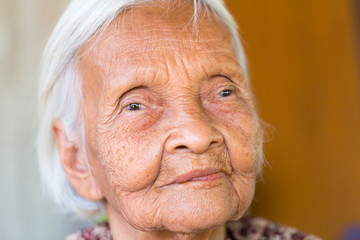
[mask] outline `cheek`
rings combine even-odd
[[[114,190],[130,192],[138,191],[149,187],[157,177],[160,169],[162,147],[161,146],[160,141],[156,141],[158,133],[150,133],[147,131],[140,134],[138,133],[127,134],[120,130],[118,130],[106,135],[99,145],[99,159],[110,184]]]
[[[243,111],[239,112],[235,112],[233,116],[230,121],[227,121],[226,126],[227,130],[226,143],[230,156],[231,162],[233,168],[236,172],[245,173],[253,173],[257,171],[258,161],[260,161],[258,154],[260,140],[259,137],[259,126],[256,115],[253,114],[249,111]]]

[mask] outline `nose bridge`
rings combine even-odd
[[[184,101],[177,101],[183,103],[176,106],[178,107],[172,112],[171,123],[172,129],[166,143],[165,149],[169,152],[173,152],[180,149],[184,150],[185,149],[195,153],[201,153],[206,151],[209,147],[213,145],[222,143],[223,141],[222,137],[219,131],[214,126],[210,116],[206,112],[198,101],[191,101],[188,100]]]
[[[182,131],[187,134],[184,137],[194,138],[192,139],[203,137],[210,137],[213,126],[210,118],[202,108],[202,107],[194,104],[193,106],[190,106],[183,109],[178,114],[176,120],[180,132]]]
[[[203,123],[210,124],[211,120],[206,111],[196,99],[192,100],[187,99],[183,101],[182,100],[183,104],[178,108],[177,115],[177,120],[181,120],[178,122],[183,122],[183,123],[187,122],[189,123],[193,121],[193,122],[197,122],[199,124]]]

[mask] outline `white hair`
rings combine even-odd
[[[60,119],[63,123],[67,133],[75,132],[81,136],[82,142],[85,137],[81,107],[82,101],[82,82],[76,66],[76,58],[83,45],[103,31],[122,11],[140,4],[149,3],[157,4],[158,0],[72,0],[54,30],[46,46],[43,57],[39,91],[39,105],[40,123],[37,146],[41,177],[46,190],[60,206],[69,211],[79,213],[88,218],[103,211],[103,203],[90,201],[80,196],[68,181],[61,165],[52,128],[53,120]],[[193,19],[195,24],[200,7],[211,12],[227,25],[232,35],[236,48],[238,59],[246,75],[246,67],[245,56],[237,32],[237,25],[225,6],[223,0],[188,0],[193,2],[195,11]]]

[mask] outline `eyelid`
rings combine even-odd
[[[234,84],[236,84],[231,78],[225,75],[221,74],[217,74],[215,75],[214,75],[210,78],[212,79],[220,77],[218,78],[224,78]]]
[[[123,99],[119,99],[118,108],[119,112],[121,112],[125,109],[131,104],[136,103],[141,104],[143,108],[148,108],[144,103],[145,99],[141,96],[132,95],[128,97],[124,97]]]
[[[221,74],[216,74],[218,75],[214,75],[210,78],[214,80],[217,78],[221,78],[223,80],[220,80],[219,85],[220,87],[225,86],[233,87],[235,91],[236,90],[239,89],[239,84],[235,81],[234,81],[229,77],[225,75]]]
[[[217,91],[219,92],[217,93],[221,93],[223,91],[228,90],[232,90],[230,91],[234,92],[238,90],[238,87],[234,84],[224,84],[220,85]]]
[[[119,107],[121,102],[123,102],[123,99],[127,99],[126,98],[130,93],[131,95],[131,92],[147,88],[144,86],[136,86],[138,87],[134,87],[130,89],[129,89],[124,92],[118,97],[116,101],[117,101],[116,105],[117,105],[116,107],[118,108]],[[136,93],[133,95],[137,95]]]

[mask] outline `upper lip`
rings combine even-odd
[[[206,169],[195,169],[180,175],[175,178],[170,184],[178,183],[179,184],[186,182],[194,178],[204,177],[209,175],[222,172],[223,173],[225,172],[220,169],[208,168]]]

